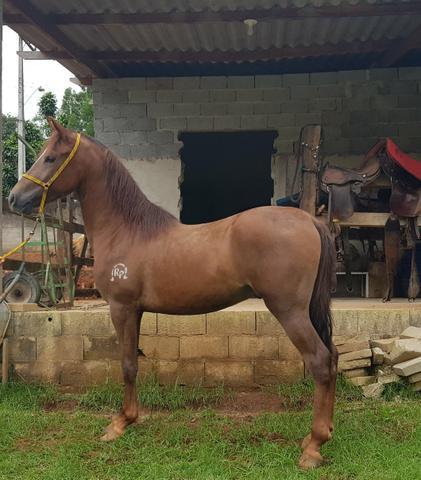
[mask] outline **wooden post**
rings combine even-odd
[[[9,365],[9,350],[8,339],[7,337],[3,339],[2,346],[2,384],[4,384],[8,383]]]
[[[315,215],[316,211],[317,189],[319,162],[319,154],[322,130],[320,125],[308,125],[303,128],[300,139],[301,143],[299,148],[301,159],[299,157],[298,161],[302,163],[302,193],[300,205],[300,208],[306,211],[312,215]]]

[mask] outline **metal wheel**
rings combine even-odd
[[[17,282],[7,296],[5,300],[9,303],[38,303],[41,295],[41,288],[37,279],[31,275],[25,272],[23,272]],[[6,289],[18,274],[18,272],[8,272],[3,279],[3,288]]]

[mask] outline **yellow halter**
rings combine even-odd
[[[27,179],[35,183],[43,188],[43,192],[39,209],[39,215],[43,215],[45,207],[48,191],[51,186],[64,170],[68,165],[75,155],[78,149],[80,144],[81,134],[78,132],[76,136],[76,140],[72,150],[68,156],[65,160],[60,166],[47,183],[25,172],[22,176]]]

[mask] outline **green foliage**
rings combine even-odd
[[[85,89],[80,92],[76,92],[71,88],[67,88],[64,93],[61,107],[58,114],[58,121],[63,125],[68,128],[85,133],[90,136],[94,136],[93,119],[93,105],[91,92]]]
[[[48,91],[43,94],[40,99],[38,103],[39,111],[39,115],[44,118],[48,116],[55,117],[58,109],[57,104],[57,99],[54,93]]]
[[[17,181],[18,144],[17,129],[17,118],[9,115],[3,115],[3,196],[6,197],[9,193],[11,189]],[[44,136],[42,130],[34,121],[29,120],[25,122],[25,137],[29,144],[33,147],[35,151],[39,151],[44,141]],[[35,160],[34,156],[30,150],[26,148],[26,165],[28,170]]]

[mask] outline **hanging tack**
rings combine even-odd
[[[255,26],[257,25],[258,21],[255,19],[246,19],[242,22],[247,26],[247,34],[248,36],[252,36],[254,34],[255,30]]]

